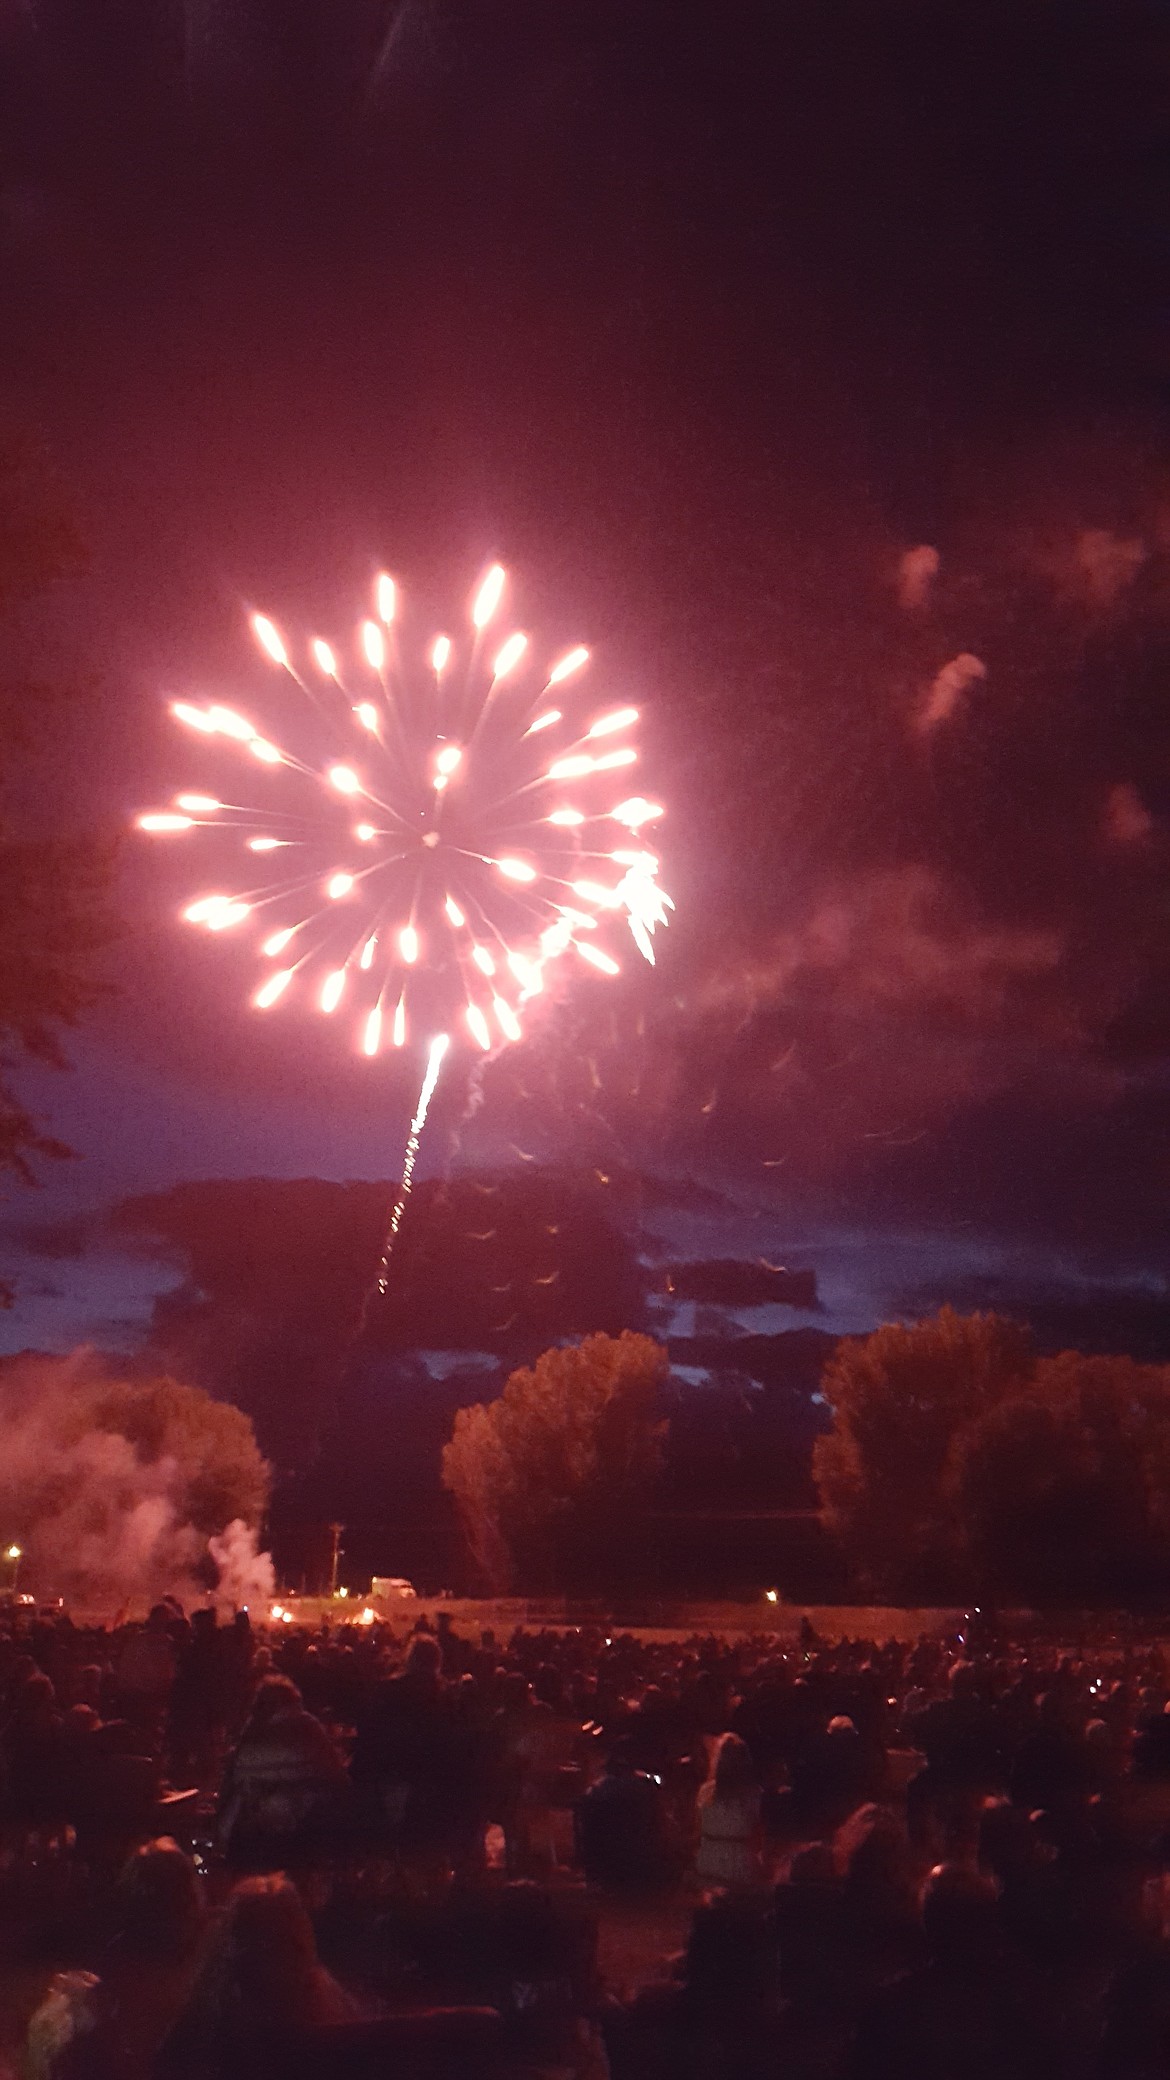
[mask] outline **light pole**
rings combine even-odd
[[[339,1565],[342,1552],[340,1541],[346,1527],[339,1523],[329,1525],[332,1541],[332,1547],[329,1594],[332,1599],[338,1592],[338,1579]]]
[[[5,1551],[5,1558],[12,1564],[11,1592],[15,1596],[18,1582],[20,1562],[23,1556],[22,1548],[17,1543],[12,1543]]]

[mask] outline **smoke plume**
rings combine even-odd
[[[14,1543],[21,1547],[21,1585],[43,1597],[60,1595],[77,1610],[98,1615],[172,1594],[189,1601],[244,1602],[271,1583],[271,1561],[257,1552],[256,1533],[267,1497],[268,1473],[248,1420],[238,1410],[169,1378],[127,1379],[85,1349],[61,1358],[26,1353],[0,1368],[0,1550]]]

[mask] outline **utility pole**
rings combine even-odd
[[[341,1538],[346,1528],[344,1524],[334,1523],[329,1526],[332,1542],[329,1594],[331,1598],[337,1596],[339,1564],[342,1556]]]

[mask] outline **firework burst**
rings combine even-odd
[[[493,565],[471,597],[469,634],[461,647],[443,633],[414,649],[400,632],[397,589],[388,574],[375,582],[374,615],[361,624],[349,658],[318,636],[293,653],[273,620],[254,613],[251,628],[264,658],[297,690],[278,731],[267,735],[234,706],[174,701],[175,720],[205,743],[208,765],[225,751],[243,759],[264,800],[247,808],[209,792],[183,791],[170,807],[139,816],[139,828],[156,834],[213,833],[225,888],[197,895],[182,912],[187,921],[213,932],[253,928],[267,969],[251,1000],[261,1013],[296,1002],[344,1018],[366,1057],[441,1033],[485,1051],[521,1038],[526,1007],[543,992],[550,965],[569,960],[605,977],[619,973],[612,927],[625,925],[642,955],[653,962],[653,934],[672,909],[641,833],[664,812],[628,787],[637,761],[635,707],[581,703],[590,652],[578,644],[546,669],[535,668],[527,634],[491,632],[507,590],[504,570]],[[254,885],[262,862],[274,878]]]

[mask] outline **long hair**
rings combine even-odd
[[[759,1779],[750,1749],[740,1736],[728,1731],[721,1737],[714,1760],[712,1780],[716,1795],[731,1797],[758,1788]]]

